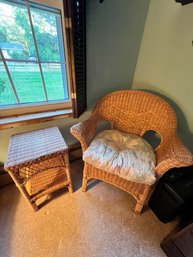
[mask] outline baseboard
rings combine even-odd
[[[82,150],[80,144],[81,143],[76,143],[74,144],[69,146],[69,159],[70,161],[74,161],[74,160],[82,158]]]

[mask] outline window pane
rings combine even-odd
[[[61,29],[60,21],[60,17],[58,14],[50,13],[31,8],[31,15],[32,17],[36,40],[38,48],[39,55],[41,61],[64,61],[62,56],[63,52],[60,57],[60,52],[59,47],[61,43],[62,45],[62,41],[60,37]]]
[[[14,94],[10,83],[5,69],[3,63],[4,62],[0,62],[0,105],[9,105],[16,104],[17,102]]]
[[[0,46],[6,59],[10,59],[33,60],[37,59],[33,40],[27,11],[26,7],[22,5],[15,5],[12,3],[3,3],[3,1],[0,1],[0,25],[1,23],[0,30]]]
[[[49,101],[56,100],[61,100],[68,99],[67,82],[66,78],[65,65],[58,64],[52,63],[48,63],[50,64],[42,64],[42,68],[45,82],[46,86],[46,90],[48,95],[48,99]],[[64,84],[63,82],[64,80]]]
[[[13,83],[18,97],[21,104],[44,102],[46,102],[46,98],[45,93],[47,93],[48,101],[66,100],[69,99],[65,65],[63,40],[60,11],[56,9],[44,7],[35,3],[29,2],[30,11],[32,18],[33,26],[35,34],[35,40],[37,44],[40,60],[37,55],[31,26],[29,21],[28,12],[24,1],[12,1],[0,0],[0,47],[6,60]],[[0,62],[2,62],[0,69],[0,105],[18,104],[4,67],[0,55]],[[42,69],[45,84],[46,92],[44,91],[39,64],[39,60],[41,63]]]
[[[43,87],[38,64],[32,63],[8,62],[8,65],[12,79],[16,89],[20,102],[21,103],[33,103],[37,102],[44,101],[46,100]]]

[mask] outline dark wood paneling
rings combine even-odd
[[[75,78],[76,100],[76,115],[74,116],[78,117],[85,111],[86,107],[86,5],[85,0],[72,0],[72,6],[71,4],[72,14],[72,28],[73,36],[74,58]]]
[[[176,2],[181,3],[183,5],[184,5],[188,4],[193,3],[193,0],[176,0]]]

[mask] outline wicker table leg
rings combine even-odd
[[[66,173],[69,184],[68,189],[70,193],[73,193],[73,189],[71,177],[70,171],[70,167],[68,154],[67,152],[64,156],[64,161]]]
[[[82,192],[86,192],[87,188],[87,181],[88,181],[86,177],[85,178],[83,173],[82,186]]]
[[[15,183],[17,187],[20,191],[21,193],[24,197],[33,210],[36,211],[38,210],[38,208],[36,204],[30,200],[30,197],[27,191],[24,186],[22,186],[19,184],[17,179],[15,175],[11,172],[9,172],[10,175]]]

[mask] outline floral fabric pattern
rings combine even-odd
[[[132,181],[146,184],[150,185],[154,184],[156,180],[155,169],[156,161],[156,157],[153,149],[148,142],[141,137],[134,134],[129,133],[121,132],[117,130],[106,130],[99,133],[93,140],[90,145],[87,149],[83,154],[83,160],[97,168],[101,169],[107,172],[111,172],[125,179]]]

